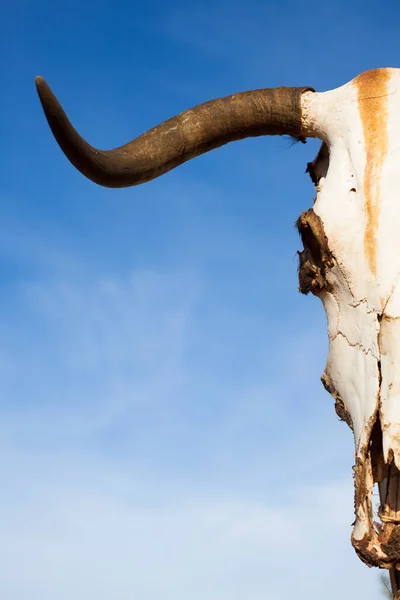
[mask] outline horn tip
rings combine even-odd
[[[35,82],[37,91],[41,99],[47,98],[50,97],[50,99],[53,95],[49,85],[47,83],[43,77],[39,76],[38,76],[36,77],[35,78]]]
[[[37,76],[35,79],[36,89],[41,103],[46,114],[56,111],[60,108],[58,102],[53,93],[50,87],[43,77]]]
[[[49,87],[45,80],[42,76],[36,76],[35,79],[35,83],[37,88],[40,89],[47,88]]]

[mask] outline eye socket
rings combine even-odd
[[[329,150],[327,144],[323,142],[317,155],[314,161],[307,163],[306,173],[308,173],[315,187],[317,187],[321,179],[326,177],[328,171],[329,165]]]
[[[314,162],[308,162],[307,165],[306,171],[304,172],[308,173],[314,185],[317,186],[318,182],[318,179],[314,165]]]

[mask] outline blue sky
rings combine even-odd
[[[327,352],[325,316],[318,301],[297,293],[296,252],[301,247],[293,222],[312,203],[314,188],[303,171],[318,149],[318,142],[294,145],[282,138],[245,140],[207,154],[142,187],[114,191],[97,187],[74,170],[53,141],[36,96],[34,76],[45,76],[79,131],[93,144],[103,148],[118,146],[161,121],[205,100],[247,89],[280,85],[310,85],[321,91],[343,84],[365,69],[399,65],[400,7],[397,2],[369,2],[242,2],[219,0],[198,2],[20,1],[3,4],[0,28],[2,93],[0,243],[1,284],[0,307],[0,436],[2,493],[0,499],[0,595],[7,600],[132,600],[188,600],[259,600],[266,598],[313,598],[374,599],[379,596],[379,573],[360,564],[349,543],[353,511],[351,431],[336,419],[332,400],[319,383]]]

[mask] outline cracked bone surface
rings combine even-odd
[[[313,208],[302,214],[297,223],[304,245],[300,258],[299,278],[301,292],[317,294],[325,307],[328,323],[329,351],[323,382],[334,398],[337,413],[353,430],[355,445],[355,523],[351,540],[361,559],[368,564],[400,570],[400,143],[400,69],[369,70],[340,88],[320,93],[308,87],[254,90],[207,102],[165,122],[125,145],[110,151],[97,151],[78,135],[44,80],[37,78],[38,90],[49,125],[66,156],[83,174],[101,185],[119,187],[144,183],[197,156],[231,141],[253,136],[289,134],[300,140],[316,136],[323,141],[316,159],[307,168],[318,191]],[[380,523],[373,522],[372,492],[375,482],[379,487],[381,500]]]
[[[400,558],[400,349],[400,69],[381,69],[364,73],[343,87],[321,94],[305,94],[306,113],[314,115],[324,141],[318,156],[308,169],[317,188],[313,209],[303,214],[297,223],[306,249],[300,255],[299,279],[301,292],[313,291],[322,300],[328,320],[329,351],[323,382],[335,398],[337,413],[353,428],[356,459],[354,470],[356,519],[351,540],[361,559],[371,566],[395,567]],[[381,497],[380,516],[382,523],[374,523],[372,511],[372,491],[374,483],[378,483]],[[319,273],[313,285],[309,283],[313,269]],[[304,253],[309,255],[306,262],[303,257]]]

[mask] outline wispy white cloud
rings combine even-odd
[[[116,276],[86,271],[82,263],[74,276],[60,264],[54,273],[20,282],[14,292],[20,300],[18,318],[0,322],[3,331],[1,368],[2,404],[0,447],[4,460],[0,470],[4,491],[0,500],[0,534],[2,541],[0,568],[0,594],[8,600],[70,598],[171,598],[260,599],[266,596],[292,598],[294,584],[298,598],[316,596],[323,586],[326,598],[353,597],[354,580],[365,598],[373,597],[374,575],[368,578],[348,542],[352,512],[352,485],[350,473],[350,431],[341,450],[335,448],[342,435],[331,413],[329,421],[308,422],[306,402],[313,391],[331,408],[317,382],[315,358],[310,350],[322,335],[307,328],[307,335],[281,327],[280,342],[272,345],[267,338],[257,348],[263,358],[254,365],[251,378],[235,372],[203,370],[208,352],[219,358],[241,339],[236,330],[216,338],[204,312],[207,284],[200,273],[141,269]],[[334,580],[331,564],[342,572],[342,582],[325,591]],[[344,483],[338,475],[338,465],[344,461],[349,475]],[[256,348],[242,347],[243,361]],[[215,302],[214,322],[220,308]],[[314,377],[316,389],[308,383]]]
[[[356,591],[366,599],[376,598],[377,583],[375,574],[366,571],[353,555],[347,540],[349,527],[343,521],[350,486],[339,481],[330,485],[310,485],[294,490],[288,480],[286,488],[275,489],[271,481],[271,496],[290,495],[290,506],[281,509],[275,502],[262,502],[248,497],[245,490],[227,495],[209,488],[199,488],[168,478],[168,474],[153,479],[134,470],[122,470],[106,461],[50,460],[32,470],[32,461],[11,454],[13,470],[17,471],[15,482],[1,498],[0,534],[2,538],[0,568],[0,593],[9,600],[20,600],[28,595],[32,600],[52,598],[81,600],[119,598],[204,598],[221,600],[274,597],[290,599],[295,591],[298,598],[318,598],[322,590],[326,599],[333,600],[340,593],[343,598],[353,598]]]
[[[187,276],[139,270],[119,280],[105,276],[97,278],[89,275],[75,280],[53,280],[30,282],[20,285],[17,292],[22,306],[18,320],[11,324],[4,324],[2,377],[3,401],[11,409],[20,406],[30,417],[38,413],[60,415],[64,424],[86,414],[89,428],[105,427],[134,406],[139,407],[145,402],[148,410],[157,409],[158,403],[182,383],[181,362],[184,348],[185,326],[195,294],[196,282]]]

